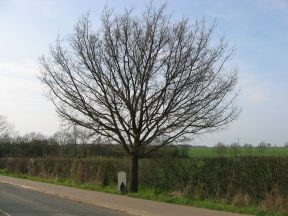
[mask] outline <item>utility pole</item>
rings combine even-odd
[[[240,155],[240,138],[237,138],[237,142],[238,152],[238,158]]]

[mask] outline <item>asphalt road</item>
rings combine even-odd
[[[145,216],[218,216],[245,216],[241,214],[206,209],[174,204],[165,203],[119,195],[81,189],[39,182],[0,175],[0,198],[0,210],[7,212],[6,216],[13,215],[82,215],[99,215],[103,216],[116,215],[122,216],[126,215],[119,212],[125,212],[130,215]],[[118,210],[118,212],[109,211],[108,209]],[[86,205],[80,203],[89,203],[93,206]],[[44,194],[49,194],[53,195],[52,197]],[[74,200],[78,202],[68,201],[70,200]],[[98,205],[100,208],[93,207]],[[27,190],[23,190],[23,186]],[[40,193],[34,191],[40,191]]]
[[[68,215],[99,216],[123,216],[127,215],[119,212],[114,211],[103,208],[85,204],[78,202],[72,201],[67,199],[56,197],[31,190],[20,187],[18,187],[3,183],[0,183],[0,215],[13,216],[42,216],[46,215],[61,216]]]

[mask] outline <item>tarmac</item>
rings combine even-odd
[[[22,179],[4,176],[0,176],[0,182],[9,184],[24,188],[29,190],[33,190],[48,194],[55,196],[64,198],[84,203],[106,208],[113,210],[118,211],[125,213],[129,215],[142,216],[244,216],[244,214],[239,214],[206,209],[174,204],[165,203],[154,201],[128,197],[127,196],[111,194],[107,193],[91,191],[82,189],[78,189],[70,187],[51,184]]]

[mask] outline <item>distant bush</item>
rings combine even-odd
[[[223,157],[225,154],[227,150],[227,146],[226,146],[222,143],[221,142],[217,143],[214,147],[215,151],[216,152],[218,156]]]
[[[262,209],[272,209],[279,208],[283,210],[288,210],[288,158],[272,157],[253,157],[225,158],[173,159],[144,159],[140,161],[140,174],[139,178],[141,186],[153,188],[161,192],[178,193],[188,197],[200,199],[214,198],[238,205],[258,204]],[[129,176],[129,161],[125,158],[118,159],[108,158],[78,159],[26,159],[28,158],[10,159],[0,159],[0,168],[15,173],[23,173],[50,179],[57,178],[70,179],[76,182],[82,183],[86,182],[93,183],[100,185],[112,185],[117,183],[117,171],[125,171]]]

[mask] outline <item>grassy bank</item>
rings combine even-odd
[[[263,216],[283,216],[288,214],[284,213],[285,212],[267,211],[262,210],[256,206],[251,205],[251,206],[242,207],[233,205],[217,200],[209,199],[205,200],[193,199],[186,197],[180,196],[176,194],[167,193],[151,188],[140,187],[138,193],[133,193],[121,194],[132,197],[164,202],[191,206],[231,212]],[[57,178],[53,179],[49,179],[41,178],[36,176],[32,176],[25,174],[10,173],[4,169],[0,169],[0,175],[2,175],[19,178],[42,182],[49,183],[66,186],[83,189],[116,194],[120,194],[116,189],[116,185],[105,186],[101,186],[89,183],[81,183],[73,181],[69,179],[61,179]]]

